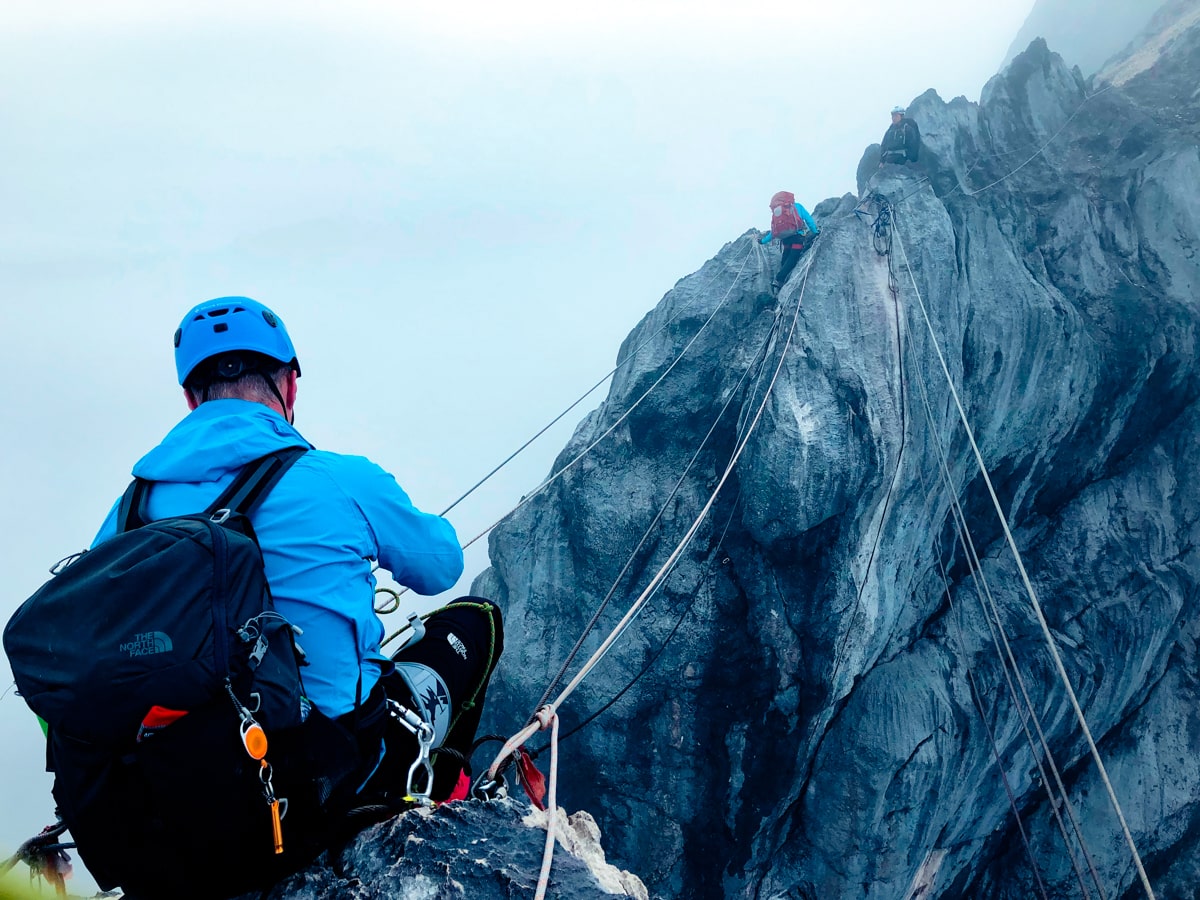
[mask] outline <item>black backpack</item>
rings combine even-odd
[[[204,513],[146,522],[145,509],[151,483],[136,479],[119,505],[117,535],[53,570],[55,575],[20,607],[4,628],[3,643],[22,697],[48,725],[48,768],[55,773],[54,797],[84,862],[102,889],[118,886],[139,897],[218,897],[264,886],[307,863],[321,848],[321,823],[337,789],[359,762],[353,735],[312,708],[303,694],[294,629],[274,608],[249,514],[304,450],[290,447],[249,464]]]

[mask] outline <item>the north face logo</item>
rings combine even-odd
[[[147,632],[134,635],[133,639],[119,645],[119,652],[134,657],[163,653],[173,651],[173,645],[169,635],[162,632]]]
[[[468,655],[465,645],[452,631],[447,636],[447,640],[459,656],[465,660],[467,659]]]

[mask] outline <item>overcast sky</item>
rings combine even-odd
[[[1032,0],[793,1],[613,0],[604,3],[212,2],[3,0],[0,12],[0,423],[5,528],[0,546],[0,622],[45,579],[50,563],[88,544],[135,462],[186,412],[174,375],[170,338],[186,308],[209,297],[245,293],[275,308],[289,325],[303,368],[296,425],[318,447],[368,455],[393,472],[418,505],[438,512],[611,368],[621,339],[672,285],[749,227],[766,227],[771,193],[789,188],[807,205],[851,191],[861,151],[886,129],[889,109],[933,88],[946,100],[961,94],[976,100],[1032,6]],[[40,731],[22,702],[10,692],[0,708],[0,851],[53,820]],[[538,482],[595,396],[450,516],[464,542],[490,524]],[[463,589],[487,559],[471,554]]]

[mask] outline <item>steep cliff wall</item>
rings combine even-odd
[[[922,169],[862,167],[864,195],[882,194],[896,210],[889,256],[849,196],[818,207],[823,234],[775,302],[766,291],[779,258],[744,234],[667,294],[626,339],[608,399],[580,425],[555,467],[560,469],[613,425],[665,373],[656,388],[580,461],[491,535],[491,566],[474,587],[504,602],[510,642],[489,699],[490,729],[509,732],[532,707],[631,555],[633,560],[586,651],[590,652],[666,559],[711,495],[739,440],[750,435],[743,454],[696,536],[628,634],[563,707],[564,727],[583,720],[645,672],[609,711],[565,742],[560,801],[598,816],[610,854],[663,897],[880,897],[966,897],[1080,896],[1082,880],[1096,897],[1138,889],[1137,874],[973,456],[934,345],[939,346],[1060,653],[1159,896],[1190,896],[1200,819],[1196,654],[1200,529],[1197,332],[1200,315],[1200,167],[1191,66],[1169,64],[1196,49],[1200,28],[1178,37],[1156,68],[1108,90],[1091,88],[1039,42],[988,84],[978,105],[925,94],[909,107],[927,140]],[[1042,782],[1057,780],[1036,737],[1042,728],[1081,833]],[[956,505],[981,563],[958,535]],[[1017,668],[1002,664],[1006,638]]]

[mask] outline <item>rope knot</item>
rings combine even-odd
[[[549,727],[556,713],[549,704],[540,708],[534,715],[539,726],[539,730],[544,730]]]

